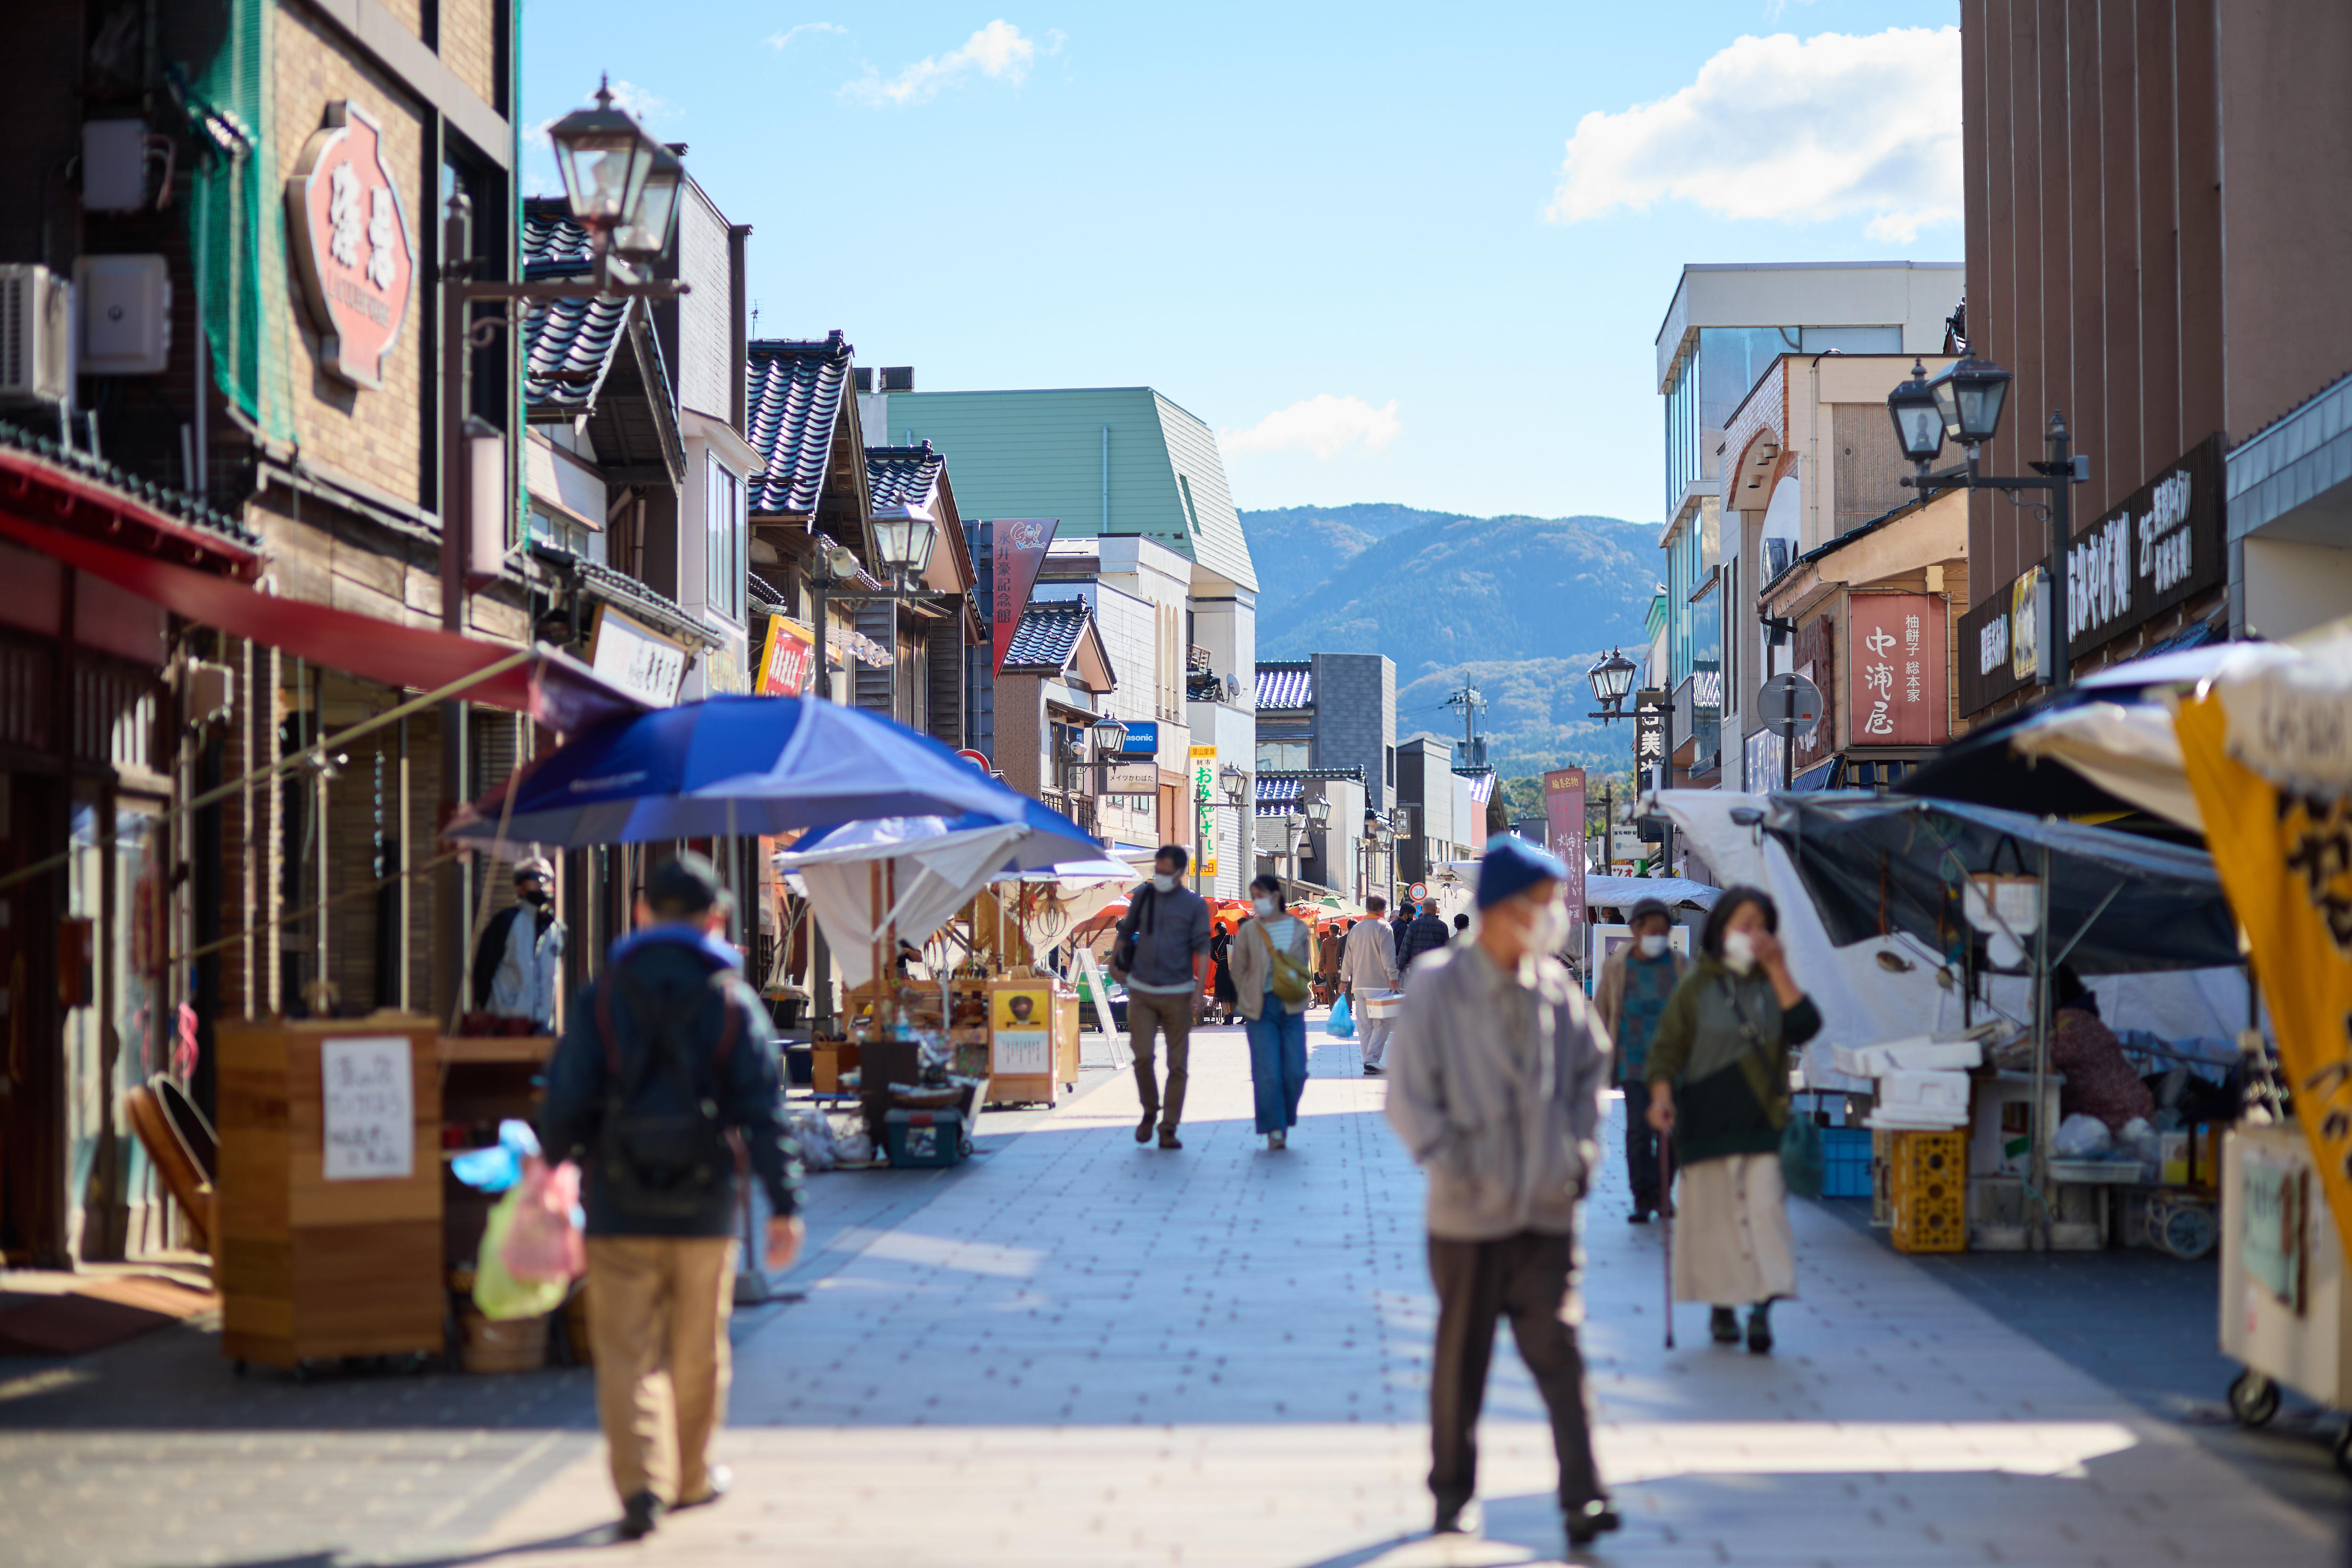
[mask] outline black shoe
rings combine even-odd
[[[1628,1223],[1637,1225],[1647,1225],[1651,1220],[1654,1212],[1648,1207],[1635,1207],[1628,1216]]]
[[[1564,1522],[1568,1542],[1572,1546],[1589,1544],[1602,1533],[1618,1531],[1621,1527],[1620,1517],[1605,1499],[1593,1500],[1564,1511]]]
[[[1710,1333],[1715,1343],[1727,1345],[1738,1343],[1741,1336],[1738,1314],[1734,1309],[1727,1307],[1717,1307],[1712,1310],[1710,1321]]]
[[[1479,1505],[1475,1499],[1454,1506],[1439,1505],[1432,1531],[1433,1536],[1453,1534],[1476,1536],[1483,1532],[1483,1519]]]
[[[715,1502],[727,1494],[731,1488],[732,1479],[731,1469],[724,1465],[710,1466],[707,1472],[706,1488],[702,1494],[691,1500],[682,1500],[672,1505],[669,1511],[673,1512],[709,1505]]]
[[[1147,1144],[1151,1140],[1155,1128],[1157,1112],[1147,1112],[1136,1131],[1135,1141],[1139,1144]]]
[[[1171,1151],[1181,1151],[1182,1145],[1174,1128],[1165,1128],[1160,1131],[1159,1136],[1159,1146],[1161,1150]]]
[[[1362,1075],[1371,1077],[1380,1077],[1384,1076],[1384,1069],[1380,1066],[1368,1064],[1362,1068]]]
[[[1746,1336],[1748,1348],[1751,1353],[1760,1354],[1769,1354],[1773,1347],[1774,1341],[1769,1316],[1769,1303],[1759,1303],[1750,1310]]]
[[[639,1541],[655,1531],[663,1506],[658,1497],[651,1491],[642,1491],[626,1500],[623,1516],[616,1527],[616,1535],[619,1540],[629,1542]]]

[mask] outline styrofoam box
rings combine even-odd
[[[1880,1105],[1901,1114],[1948,1116],[1965,1121],[1969,1111],[1969,1080],[1965,1073],[1957,1071],[1896,1071],[1886,1073],[1880,1078]]]
[[[1858,1077],[1883,1077],[1891,1072],[1965,1070],[1979,1066],[1982,1058],[1981,1041],[1970,1039],[1942,1040],[1923,1035],[1862,1048],[1836,1047],[1832,1055],[1838,1071]]]
[[[1400,991],[1359,990],[1354,998],[1364,1018],[1374,1019],[1394,1018],[1401,1010],[1405,995]]]

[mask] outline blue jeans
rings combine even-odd
[[[1245,1033],[1249,1044],[1255,1095],[1255,1128],[1260,1134],[1285,1130],[1296,1124],[1306,1076],[1306,1019],[1303,1011],[1291,1012],[1273,992],[1266,992],[1259,1019],[1245,1020]]]

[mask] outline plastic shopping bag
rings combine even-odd
[[[1328,1037],[1342,1039],[1353,1038],[1355,1031],[1355,1025],[1348,996],[1343,992],[1334,1002],[1326,1025],[1326,1032]]]
[[[475,1305],[487,1320],[506,1321],[543,1315],[560,1307],[570,1291],[570,1278],[522,1280],[511,1273],[505,1260],[507,1244],[523,1207],[529,1177],[509,1189],[490,1212],[478,1255],[473,1294]]]
[[[518,1205],[500,1255],[509,1273],[518,1281],[534,1282],[552,1281],[566,1283],[585,1272],[584,1241],[574,1214],[579,1203],[581,1174],[577,1166],[567,1161],[551,1167],[535,1155],[523,1159]]]

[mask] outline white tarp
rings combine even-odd
[[[941,833],[937,818],[882,819],[853,825],[814,852],[779,853],[777,863],[799,877],[847,983],[855,988],[872,980],[874,944],[887,935],[920,943],[953,916],[992,876],[1030,829],[1023,822]],[[882,895],[876,896],[877,867]]]
[[[2201,832],[2202,819],[2183,769],[2182,753],[2168,709],[2154,703],[2123,704],[2098,702],[2053,711],[2019,726],[2010,736],[2010,747],[2020,757],[2057,762],[2070,768],[2106,791],[2149,812]]]

